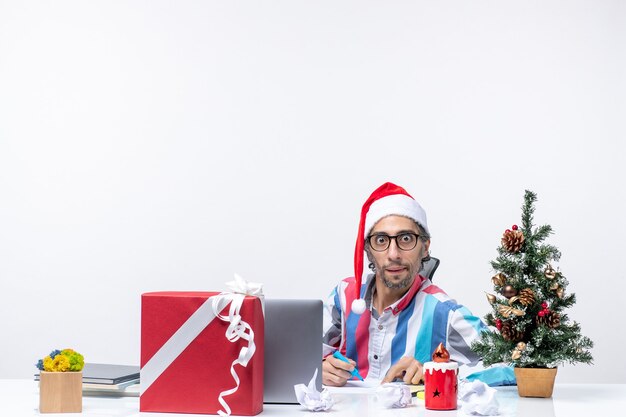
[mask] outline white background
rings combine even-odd
[[[73,347],[92,362],[139,364],[140,293],[161,290],[222,290],[235,271],[250,281],[264,282],[267,296],[277,298],[324,298],[338,280],[352,274],[354,242],[361,204],[374,189],[388,179],[405,187],[428,211],[432,253],[443,261],[434,281],[478,315],[489,311],[484,292],[491,290],[491,265],[503,230],[519,222],[524,189],[537,191],[536,224],[550,223],[556,232],[550,240],[564,253],[559,266],[579,300],[569,313],[595,342],[595,365],[562,366],[557,379],[562,382],[626,382],[623,307],[626,295],[623,270],[626,200],[623,186],[626,101],[626,3],[618,1],[259,1],[0,1],[0,377],[30,377],[35,362],[54,348]]]

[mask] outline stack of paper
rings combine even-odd
[[[120,365],[112,364],[104,364],[86,363],[83,369],[83,393],[86,395],[105,395],[128,396],[139,396],[139,366]],[[34,379],[39,380],[39,374],[37,374]]]

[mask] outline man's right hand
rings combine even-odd
[[[351,359],[349,359],[350,363],[345,362],[330,355],[323,360],[322,367],[322,384],[330,386],[344,386],[348,380],[352,378],[351,372],[354,370],[356,363]]]
[[[383,383],[393,382],[395,378],[402,378],[406,384],[419,384],[423,378],[423,365],[413,357],[408,356],[404,356],[395,364],[390,368],[382,382]]]

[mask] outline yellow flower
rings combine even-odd
[[[64,355],[58,355],[52,360],[53,364],[53,371],[56,372],[65,372],[69,370],[70,366],[70,362],[68,358]]]
[[[42,371],[51,372],[78,372],[82,370],[84,366],[84,360],[83,355],[71,349],[65,349],[61,351],[55,349],[52,353],[41,360],[39,360],[35,366]]]
[[[43,370],[49,372],[53,372],[53,360],[49,357],[51,356],[46,356],[43,360]]]

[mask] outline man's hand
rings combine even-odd
[[[351,359],[349,359],[350,363],[345,362],[336,358],[329,354],[324,360],[322,364],[322,384],[330,386],[344,386],[348,380],[352,378],[351,372],[354,370],[356,363]]]
[[[397,378],[401,378],[407,384],[419,384],[423,376],[423,365],[413,357],[404,356],[394,365],[390,368],[382,382],[383,383],[391,382]]]

